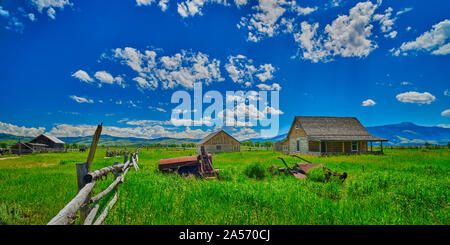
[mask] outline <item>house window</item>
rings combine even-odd
[[[287,151],[288,150],[288,146],[284,146],[284,151]]]
[[[299,123],[296,123],[296,124],[295,128],[298,129],[299,127]]]
[[[358,151],[358,146],[357,141],[352,141],[352,151]]]
[[[221,145],[216,145],[216,150],[220,150],[219,151],[221,150]]]
[[[296,142],[296,147],[298,153],[300,150],[300,142],[298,139]]]

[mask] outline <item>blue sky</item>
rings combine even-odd
[[[450,47],[450,4],[445,1],[377,1],[327,0],[321,1],[253,0],[203,0],[189,1],[133,0],[121,1],[27,0],[23,1],[0,1],[0,102],[3,106],[0,115],[0,132],[22,135],[34,135],[45,132],[58,136],[83,136],[92,134],[96,124],[103,122],[106,127],[104,133],[116,136],[131,136],[148,138],[167,137],[201,137],[215,129],[207,126],[175,127],[169,123],[172,109],[178,104],[170,104],[171,95],[179,89],[192,93],[193,82],[202,82],[204,91],[215,90],[222,92],[229,90],[278,90],[280,97],[280,133],[286,133],[295,115],[340,116],[357,116],[366,127],[407,121],[422,125],[450,126],[450,87],[449,83]],[[231,133],[240,139],[258,137],[260,127],[228,127]]]

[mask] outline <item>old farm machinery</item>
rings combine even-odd
[[[324,172],[325,179],[328,181],[332,176],[338,177],[343,183],[347,177],[347,173],[345,172],[341,174],[336,171],[333,172],[328,168],[319,163],[312,163],[309,161],[296,155],[292,155],[295,157],[300,159],[304,161],[305,162],[295,163],[294,167],[289,167],[288,165],[282,157],[278,157],[283,163],[286,167],[287,168],[279,168],[273,164],[269,169],[270,172],[275,173],[275,171],[289,175],[289,174],[294,176],[299,179],[303,179],[307,178],[307,177],[306,173],[313,168],[318,167],[322,167],[322,168]]]
[[[214,179],[219,177],[218,170],[215,170],[212,165],[212,155],[207,153],[203,146],[201,148],[201,154],[196,156],[187,156],[174,158],[164,159],[159,160],[159,171],[166,173],[178,173],[179,175],[190,176],[194,176],[203,178],[208,179]]]

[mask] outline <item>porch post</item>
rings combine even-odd
[[[370,149],[372,153],[373,151],[372,140],[371,142],[370,140]]]
[[[380,141],[381,145],[381,154],[383,154],[383,141]]]

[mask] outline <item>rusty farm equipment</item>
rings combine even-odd
[[[201,148],[201,154],[196,156],[187,156],[174,158],[164,159],[159,160],[159,171],[166,173],[177,173],[180,175],[189,176],[191,175],[207,179],[214,179],[219,177],[218,170],[215,170],[212,165],[212,155],[207,153],[203,146]]]
[[[328,168],[319,163],[312,163],[306,160],[305,159],[295,155],[292,155],[306,162],[295,163],[294,167],[289,167],[288,165],[282,157],[278,157],[283,163],[286,167],[287,168],[278,168],[277,166],[273,165],[269,168],[270,173],[275,173],[275,171],[286,174],[287,175],[292,175],[297,178],[299,179],[303,179],[307,178],[307,177],[306,173],[313,168],[317,167],[321,167],[324,171],[324,176],[326,181],[327,181],[333,176],[338,177],[343,183],[347,177],[347,173],[345,172],[341,174],[336,171],[333,172]]]

